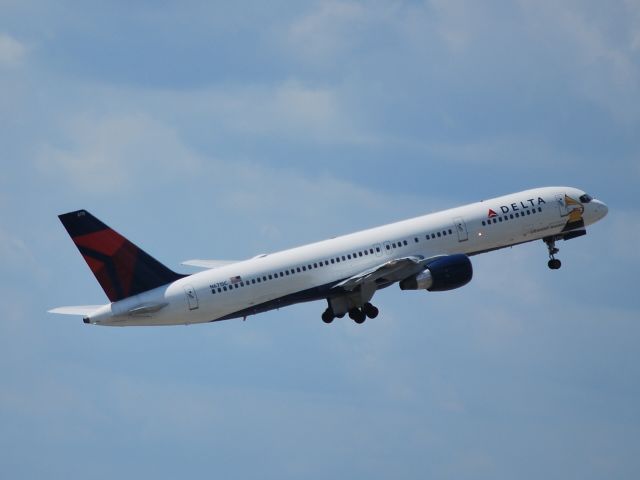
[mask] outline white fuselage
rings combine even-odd
[[[193,274],[162,287],[104,306],[88,318],[89,323],[115,326],[192,324],[245,316],[291,304],[323,298],[326,289],[345,279],[395,258],[417,255],[425,258],[460,253],[471,255],[560,234],[566,227],[571,208],[561,198],[578,199],[584,191],[569,187],[547,187],[529,190],[370,229],[266,255]],[[595,200],[580,205],[584,227],[604,217],[608,208],[601,202]]]

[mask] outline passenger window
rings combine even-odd
[[[218,288],[217,291],[219,293],[221,293],[222,289],[220,288]]]
[[[374,254],[374,251],[372,247],[369,251],[371,253],[369,254]]]
[[[452,234],[452,229],[449,229],[448,232],[450,234]]]
[[[486,224],[484,220],[482,222],[483,227],[484,225],[485,227],[485,223]]]
[[[381,250],[380,251],[380,247],[376,247],[376,250],[379,254]]]
[[[343,255],[342,257],[342,261],[346,261],[346,256]]]

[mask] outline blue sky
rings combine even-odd
[[[640,234],[640,7],[636,1],[521,1],[135,2],[10,1],[0,3],[0,319],[0,466],[9,478],[162,478],[216,476],[222,478],[449,478],[454,479],[635,478],[640,467],[640,303],[636,292]],[[375,296],[382,316],[361,326],[342,320],[328,326],[320,322],[321,303],[297,306],[240,321],[186,327],[113,329],[85,326],[79,319],[45,314],[53,306],[100,303],[107,300],[57,220],[57,214],[82,207],[89,210],[175,270],[188,258],[243,258],[530,187],[565,184],[583,188],[610,205],[610,215],[582,238],[560,244],[563,269],[550,272],[543,242],[474,257],[475,280],[462,289],[442,294],[387,289]]]

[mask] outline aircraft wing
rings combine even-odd
[[[425,269],[425,258],[421,256],[409,256],[391,260],[353,276],[335,285],[332,289],[338,289],[348,291],[352,291],[365,284],[386,285],[402,280]]]
[[[180,264],[190,266],[197,267],[207,269],[213,269],[222,267],[230,264],[237,263],[237,260],[218,260],[196,259],[191,260],[186,260]]]

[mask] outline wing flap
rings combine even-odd
[[[424,269],[424,258],[420,256],[410,256],[391,260],[353,276],[337,284],[332,288],[351,291],[364,284],[371,283],[375,283],[382,279],[386,283],[391,283],[402,280]]]

